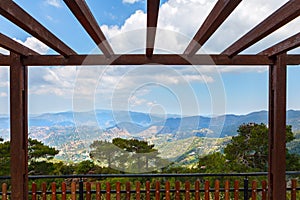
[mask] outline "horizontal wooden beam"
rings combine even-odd
[[[299,47],[300,45],[300,33],[297,34],[287,39],[265,50],[258,54],[261,55],[274,56],[278,55],[293,49]]]
[[[48,30],[30,15],[19,6],[11,0],[1,0],[0,3],[0,14],[2,15],[15,24],[32,35],[33,36],[51,48],[64,56],[67,56],[76,54],[72,49],[65,44],[52,33]]]
[[[190,56],[196,54],[196,53],[205,43],[219,27],[226,19],[239,4],[242,0],[218,0],[214,7],[198,31],[195,35],[193,39],[189,44],[187,48],[185,49],[184,54],[188,54]]]
[[[62,56],[50,55],[37,55],[24,57],[22,60],[24,65],[29,66],[68,66],[91,65],[135,65],[150,64],[173,65],[240,65],[270,65],[274,64],[274,60],[264,55],[238,55],[232,58],[224,55],[195,55],[190,57],[186,55],[174,55],[163,54],[153,55],[153,57],[149,58],[144,55],[140,54],[128,54],[126,55],[115,55],[109,59],[103,55],[74,55],[67,58]],[[287,65],[300,65],[300,55],[287,55],[286,62],[287,60]],[[10,64],[9,55],[0,55],[0,66],[9,66]]]
[[[157,26],[158,17],[160,0],[147,0],[147,27],[146,46],[146,55],[147,57],[151,57],[153,55],[155,40],[155,38]]]
[[[164,54],[154,55],[150,58],[145,55],[139,54],[129,54],[125,55],[115,55],[107,58],[103,55],[75,55],[65,58],[62,56],[46,55],[48,56],[29,56],[23,59],[24,65],[29,66],[42,66],[65,65],[63,66],[71,65],[75,66],[82,65],[143,65],[147,64],[164,65],[268,65],[273,64],[273,60],[267,56],[259,55],[242,55],[231,58],[227,56],[223,55],[195,55],[190,57],[186,55],[172,55]]]
[[[294,19],[300,15],[300,5],[299,0],[290,0],[284,5],[259,24],[225,50],[221,53],[231,57],[236,55],[246,49],[260,40],[286,24]]]
[[[105,56],[109,57],[114,54],[114,53],[111,47],[102,31],[93,15],[88,6],[84,0],[64,0],[65,4],[69,7],[73,14],[84,28],[103,53]]]
[[[1,33],[0,34],[0,46],[7,50],[11,51],[17,54],[25,56],[30,55],[38,55],[38,53],[27,47],[12,39],[5,35]]]

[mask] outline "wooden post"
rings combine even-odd
[[[170,193],[170,182],[168,181],[166,181],[165,186],[165,191],[166,189],[165,194],[165,199],[167,200],[171,200]]]
[[[8,184],[4,183],[2,185],[2,200],[7,200],[7,185]]]
[[[51,200],[56,200],[57,198],[57,197],[56,194],[57,196],[56,191],[56,184],[54,181],[51,185],[52,196]]]
[[[224,186],[225,192],[224,191],[225,194],[225,200],[230,200],[230,184],[229,180],[226,180],[225,183],[225,188]]]
[[[215,182],[215,186],[214,199],[216,200],[220,200],[220,196],[219,192],[220,188],[220,184],[219,180],[216,180]]]
[[[275,64],[270,66],[269,73],[269,166],[268,181],[269,185],[268,190],[268,196],[269,200],[286,200],[286,180],[285,180],[286,162],[286,108],[286,54],[281,54],[276,57]]]
[[[41,188],[42,186],[42,200],[47,200],[47,195],[46,190],[47,192],[47,187],[45,182],[43,182]]]
[[[204,200],[210,200],[209,189],[210,191],[210,185],[209,181],[206,180],[205,182],[204,189],[205,190],[204,193]]]
[[[252,198],[250,199],[254,200],[257,200],[257,182],[256,181],[252,181],[252,196],[251,194]]]
[[[291,200],[296,200],[297,188],[297,179],[292,179],[292,185],[291,196]]]
[[[116,200],[121,200],[121,183],[120,182],[116,182]]]
[[[90,182],[86,182],[86,200],[91,200],[91,183]]]
[[[180,181],[176,181],[175,184],[175,200],[180,200]]]
[[[96,184],[96,200],[101,200],[101,185],[98,181]]]
[[[150,200],[150,181],[146,181],[146,200]]]
[[[67,186],[65,182],[62,182],[62,186],[61,189],[62,195],[61,196],[62,200],[67,200]]]
[[[185,200],[190,200],[190,183],[191,182],[187,181],[185,183]]]
[[[240,181],[236,180],[234,182],[234,200],[239,200],[239,182]]]
[[[111,186],[109,182],[106,182],[106,200],[111,200]]]
[[[160,182],[158,181],[156,181],[155,186],[155,198],[156,200],[160,200]]]
[[[267,182],[268,181],[264,180],[262,182],[262,200],[267,200]]]
[[[76,200],[76,182],[72,182],[71,185],[71,200]]]
[[[125,188],[126,186],[126,200],[130,200],[131,195],[130,191],[131,193],[131,187],[130,182],[126,182],[125,186],[126,184]]]
[[[12,187],[11,190],[11,198],[17,200],[28,200],[28,133],[27,100],[28,91],[27,88],[27,67],[22,64],[21,60],[21,56],[11,52],[10,57],[10,122],[10,151],[11,161],[10,165],[11,183]]]
[[[37,198],[37,193],[36,195],[37,191],[37,187],[36,183],[33,182],[32,185],[32,200],[36,200]]]
[[[140,182],[136,182],[136,198],[134,199],[139,200],[141,199],[140,188],[140,184],[141,186]]]
[[[198,179],[195,183],[195,200],[200,200],[200,182]]]

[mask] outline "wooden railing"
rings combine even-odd
[[[178,200],[184,199],[189,200],[191,199],[198,200],[202,199],[207,200],[218,200],[222,199],[227,200],[233,199],[235,200],[244,199],[243,190],[245,189],[239,187],[240,185],[239,181],[235,181],[232,183],[233,187],[230,187],[230,182],[226,180],[223,184],[218,180],[216,180],[212,189],[211,184],[208,180],[203,183],[196,181],[192,183],[188,181],[182,183],[177,180],[173,186],[168,180],[163,184],[159,181],[152,183],[146,181],[142,189],[140,181],[133,184],[129,181],[122,185],[119,181],[115,183],[113,188],[111,183],[108,182],[104,183],[97,182],[93,183],[89,182],[83,182],[84,188],[82,195],[80,192],[78,183],[72,182],[68,186],[66,182],[62,182],[60,190],[56,189],[58,185],[55,182],[51,183],[51,190],[47,191],[47,186],[45,182],[41,184],[39,188],[36,183],[32,183],[30,194],[30,199],[35,200],[39,199],[46,200],[50,199],[54,200],[58,199],[65,200],[69,199],[73,200],[80,199],[90,200],[95,199],[97,200],[104,199],[108,200],[113,199],[119,200],[124,199],[128,200],[133,199],[139,200],[143,199],[148,200],[160,200],[162,199],[169,200],[173,199]],[[258,181],[252,181],[251,187],[249,190],[251,200],[255,200],[259,199],[263,200],[267,200],[267,183],[265,180],[260,183],[261,187],[258,188]],[[297,179],[291,179],[291,186],[288,190],[289,199],[293,200],[297,199]],[[10,194],[7,190],[7,183],[2,183],[2,200],[8,200],[9,194]]]

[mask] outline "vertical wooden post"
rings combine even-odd
[[[71,200],[76,200],[76,182],[72,182],[71,185]]]
[[[268,184],[269,182],[268,196],[269,200],[286,200],[286,182],[285,178],[286,164],[286,123],[286,61],[286,54],[277,55],[275,64],[270,66],[269,73],[269,163]]]
[[[37,198],[37,193],[36,195],[37,191],[37,187],[36,183],[33,182],[32,185],[32,200],[36,200]]]
[[[22,64],[21,60],[21,56],[11,52],[10,57],[10,120],[10,144],[11,146],[10,151],[11,161],[10,165],[11,183],[12,186],[11,191],[12,192],[11,197],[12,199],[21,200],[28,200],[28,134],[27,99],[28,92],[27,87],[27,67]]]
[[[46,190],[47,192],[47,187],[45,182],[43,182],[41,186],[42,188],[42,200],[46,200],[47,199],[47,195]]]
[[[165,195],[165,199],[167,200],[171,200],[170,193],[170,182],[168,181],[166,181],[165,186],[165,191],[166,189]]]
[[[4,183],[2,185],[2,200],[7,200],[7,185],[8,184]]]
[[[98,181],[96,184],[96,200],[101,200],[101,185]]]
[[[150,181],[146,181],[146,200],[150,200]]]
[[[134,199],[139,200],[141,199],[140,188],[140,184],[141,186],[140,182],[136,182],[136,198]]]
[[[239,182],[240,181],[236,180],[234,182],[234,200],[238,200],[239,198]]]
[[[215,182],[215,186],[214,199],[216,200],[220,200],[220,196],[219,192],[220,188],[220,184],[219,180],[216,180]]]
[[[190,183],[191,182],[187,181],[185,183],[185,200],[190,200]]]
[[[86,182],[86,200],[91,200],[91,183],[90,182]]]
[[[160,200],[160,182],[158,181],[156,181],[155,186],[155,198],[156,200]]]
[[[131,199],[131,186],[130,182],[126,182],[125,186],[126,184],[125,188],[126,186],[126,198],[124,199],[129,200]]]
[[[195,183],[195,200],[200,200],[200,182],[198,179]]]
[[[229,180],[226,180],[225,183],[225,188],[224,186],[225,192],[225,198],[223,199],[228,200],[230,200],[230,184]]]
[[[65,182],[62,182],[61,191],[62,192],[61,197],[62,200],[67,200],[67,186]]]
[[[180,181],[176,181],[175,184],[175,200],[180,200]]]

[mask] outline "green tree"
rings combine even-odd
[[[3,142],[3,140],[4,139],[0,138],[0,153],[1,157],[0,158],[0,176],[9,175],[10,173],[10,145],[9,141]]]
[[[93,162],[89,160],[84,160],[86,161],[83,161],[77,164],[75,168],[76,168],[75,170],[77,174],[86,174],[90,172],[90,171],[94,169],[95,166]]]
[[[251,123],[247,124],[244,124],[239,127],[237,136],[233,137],[230,143],[224,148],[225,157],[229,164],[231,169],[235,171],[267,171],[268,167],[268,127],[264,124],[260,124]],[[291,170],[300,165],[299,160],[299,156],[292,154],[286,149],[287,166],[287,170]],[[292,127],[287,125],[286,130],[286,141],[287,143],[293,140],[294,136],[292,132]],[[294,162],[293,166],[288,163]]]

